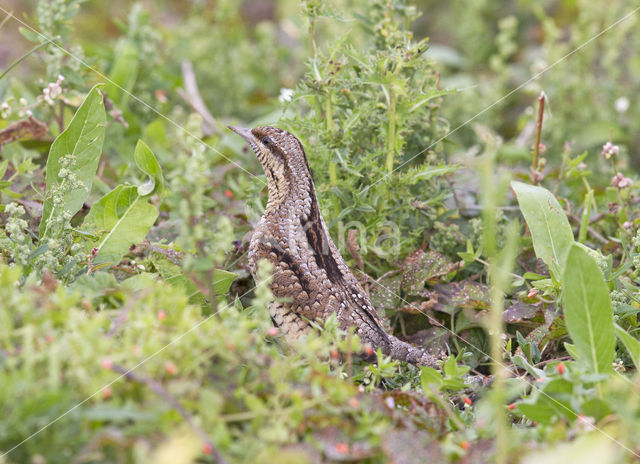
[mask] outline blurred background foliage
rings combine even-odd
[[[640,29],[635,14],[583,47],[584,43],[636,8],[631,0],[610,0],[605,4],[580,0],[486,0],[402,2],[398,0],[158,1],[4,0],[0,22],[0,102],[0,132],[35,117],[26,136],[0,143],[0,250],[0,413],[0,453],[8,450],[80,402],[87,401],[16,449],[0,462],[316,462],[344,460],[371,462],[492,462],[497,418],[483,384],[489,381],[487,313],[491,300],[483,237],[489,229],[498,249],[506,247],[510,222],[520,233],[512,284],[506,292],[507,350],[529,363],[509,364],[519,375],[549,379],[548,390],[581,414],[567,414],[516,381],[507,388],[512,429],[508,452],[513,461],[542,459],[540,449],[552,447],[556,459],[573,459],[588,440],[590,455],[611,463],[631,456],[590,429],[595,422],[631,449],[639,450],[637,387],[614,376],[596,388],[589,374],[570,364],[568,379],[556,366],[566,358],[567,331],[556,304],[561,289],[533,253],[530,237],[518,223],[512,197],[504,194],[507,177],[528,179],[541,91],[546,95],[539,172],[532,177],[555,193],[581,241],[598,250],[598,262],[609,284],[617,322],[637,337],[640,263],[638,198],[635,182],[639,159]],[[388,327],[414,343],[450,353],[435,388],[423,371],[381,358],[373,365],[358,360],[359,342],[329,321],[321,334],[289,348],[269,326],[267,279],[255,287],[245,262],[251,228],[266,205],[265,176],[245,143],[225,129],[228,124],[282,126],[298,136],[306,148],[324,216],[340,251],[365,284]],[[106,135],[91,192],[56,240],[39,243],[38,229],[44,198],[50,198],[45,176],[48,151],[94,84],[105,82]],[[119,184],[141,186],[148,178],[135,156],[138,139],[147,143],[162,169],[163,185],[144,198],[159,214],[145,241],[131,245],[122,261],[103,268],[92,267],[95,239],[82,225],[92,207]],[[481,171],[485,158],[493,156],[498,209],[493,220],[483,219]],[[631,368],[633,355],[618,345],[615,360],[620,371]],[[533,420],[511,407],[518,399],[543,411]],[[73,58],[5,14],[9,13],[61,44]],[[601,154],[606,142],[615,144],[615,157]]]

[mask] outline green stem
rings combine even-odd
[[[579,243],[585,243],[588,229],[589,225],[589,221],[591,213],[591,205],[594,197],[593,190],[588,190],[585,196],[584,203],[579,232],[578,239]]]
[[[396,140],[396,95],[392,84],[389,89],[388,123],[387,134],[387,145],[386,168],[389,173],[393,172]]]
[[[21,57],[11,64],[5,71],[0,74],[0,80],[1,80],[15,67],[19,64],[25,59],[39,49],[48,44],[50,43],[48,42],[43,42],[36,46],[26,53]]]

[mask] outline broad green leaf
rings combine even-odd
[[[109,82],[105,88],[105,92],[120,110],[124,110],[131,91],[136,82],[139,70],[139,56],[137,48],[130,41],[122,38],[117,44],[114,53],[114,62],[111,70]]]
[[[515,191],[520,208],[531,232],[535,252],[537,257],[543,260],[552,271],[561,273],[564,268],[567,255],[574,239],[571,227],[564,212],[553,194],[544,188],[513,181],[510,186]]]
[[[141,196],[149,195],[161,189],[163,184],[162,170],[153,153],[149,147],[140,139],[136,145],[134,157],[137,165],[143,172],[149,176],[149,180],[138,187],[138,194]]]
[[[41,240],[49,235],[49,219],[60,215],[66,212],[72,216],[79,211],[89,195],[99,162],[104,138],[106,118],[102,95],[99,89],[105,84],[98,84],[92,88],[75,114],[67,127],[55,140],[51,146],[46,166],[46,183],[47,197],[44,203],[43,214],[39,229]],[[59,204],[53,205],[53,199],[52,190],[59,187],[65,189],[65,184],[70,182],[68,175],[73,177],[73,184],[69,184],[68,190],[63,190],[63,201]],[[60,175],[64,162],[70,162],[63,172],[63,176]]]
[[[564,275],[564,283],[563,298],[566,327],[572,340],[581,356],[595,374],[611,372],[614,355],[615,343],[613,316],[608,287],[596,262],[588,252],[575,243],[570,248],[567,259]]]
[[[442,376],[439,371],[430,367],[421,367],[421,376],[420,374],[422,388],[425,393],[430,392],[431,385],[437,389],[443,384],[444,380]]]
[[[83,224],[83,228],[92,230],[99,233],[106,233],[101,241],[96,245],[97,251],[92,261],[93,266],[118,264],[131,245],[139,243],[145,238],[150,228],[158,217],[158,211],[146,198],[138,196],[138,187],[120,185],[93,205]]]
[[[627,350],[633,361],[636,369],[640,369],[640,341],[635,338],[627,332],[621,327],[615,323],[615,331],[617,336],[622,342]]]

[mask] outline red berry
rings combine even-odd
[[[346,454],[349,452],[349,448],[347,444],[345,443],[339,442],[341,443],[337,443],[335,447],[336,451],[341,454]]]
[[[227,189],[228,190],[225,190],[224,194],[229,198],[233,198],[234,194],[233,193],[231,190]]]
[[[471,445],[468,441],[463,441],[460,443],[461,449],[462,447],[465,451],[466,450],[470,449]]]
[[[331,350],[330,353],[331,358],[333,359],[337,359],[339,358],[339,354],[337,350]]]
[[[101,366],[105,369],[111,370],[113,366],[113,364],[112,360],[108,358],[104,358],[101,362]]]
[[[530,290],[527,296],[528,298],[532,298],[537,294],[537,290],[535,288]]]
[[[364,348],[365,352],[368,356],[372,356],[374,353],[374,351],[370,344],[366,344]]]
[[[278,327],[270,327],[267,331],[267,335],[271,337],[275,337],[279,335],[280,331]]]
[[[560,375],[563,375],[565,371],[565,367],[564,363],[560,362],[556,367],[557,371]]]
[[[469,398],[465,396],[462,400],[463,401],[465,405],[470,406],[472,405],[472,400]]]
[[[169,361],[165,363],[165,371],[170,375],[175,375],[177,372],[177,368],[175,364]]]
[[[512,403],[508,405],[508,409],[511,410],[515,409],[516,406],[515,403]]]
[[[103,399],[107,399],[111,397],[112,395],[112,390],[110,386],[107,386],[102,389],[102,395]]]
[[[212,454],[213,450],[213,448],[211,444],[209,443],[204,443],[202,446],[202,451],[203,453],[208,455]]]
[[[161,321],[165,320],[166,318],[166,312],[163,310],[159,310],[157,313],[157,319]]]

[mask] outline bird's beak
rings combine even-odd
[[[242,137],[249,143],[256,143],[256,138],[252,133],[250,129],[241,127],[229,126],[227,127]]]

